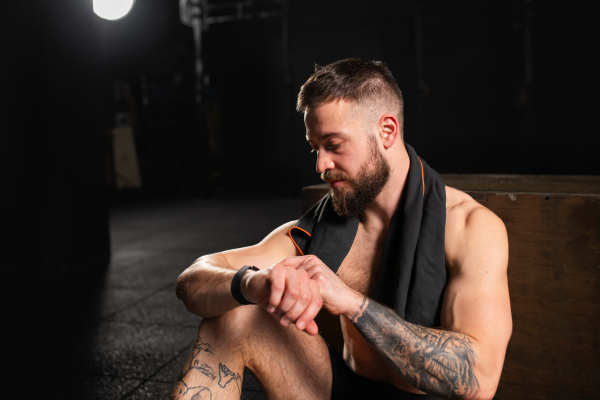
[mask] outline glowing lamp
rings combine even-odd
[[[111,20],[117,20],[121,19],[127,15],[133,7],[135,0],[93,0],[93,11],[100,17],[104,19]]]

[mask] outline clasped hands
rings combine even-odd
[[[340,278],[317,257],[313,255],[287,257],[268,268],[259,271],[246,273],[241,281],[241,289],[243,296],[251,302],[256,303],[279,320],[284,327],[294,322],[297,329],[302,330],[312,335],[318,334],[318,328],[314,319],[323,306],[334,315],[346,313],[354,291],[342,282]]]

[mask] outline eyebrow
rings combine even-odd
[[[333,132],[329,133],[326,133],[318,137],[319,140],[324,140],[330,137],[335,136],[344,136],[344,134],[340,132]],[[313,141],[308,138],[308,134],[306,137],[306,139],[309,143]]]

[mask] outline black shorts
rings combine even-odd
[[[386,383],[370,379],[357,374],[351,370],[341,356],[330,346],[328,345],[332,370],[332,391],[331,400],[338,400],[369,399],[387,400],[385,399],[402,400],[439,400],[438,398],[427,394],[417,394],[404,391]]]

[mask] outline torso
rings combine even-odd
[[[351,249],[338,271],[338,275],[349,287],[372,298],[385,237],[387,232],[367,232],[361,222]],[[413,387],[403,378],[394,372],[378,353],[371,347],[348,319],[344,315],[340,316],[341,327],[344,339],[344,358],[350,367],[357,373],[365,377],[389,383],[403,390],[416,393],[423,393]],[[466,213],[470,208],[480,206],[471,197],[464,193],[446,186],[446,209],[447,213],[446,222],[446,254],[448,260],[448,248],[453,244],[449,241],[454,236],[453,232],[464,224]]]

